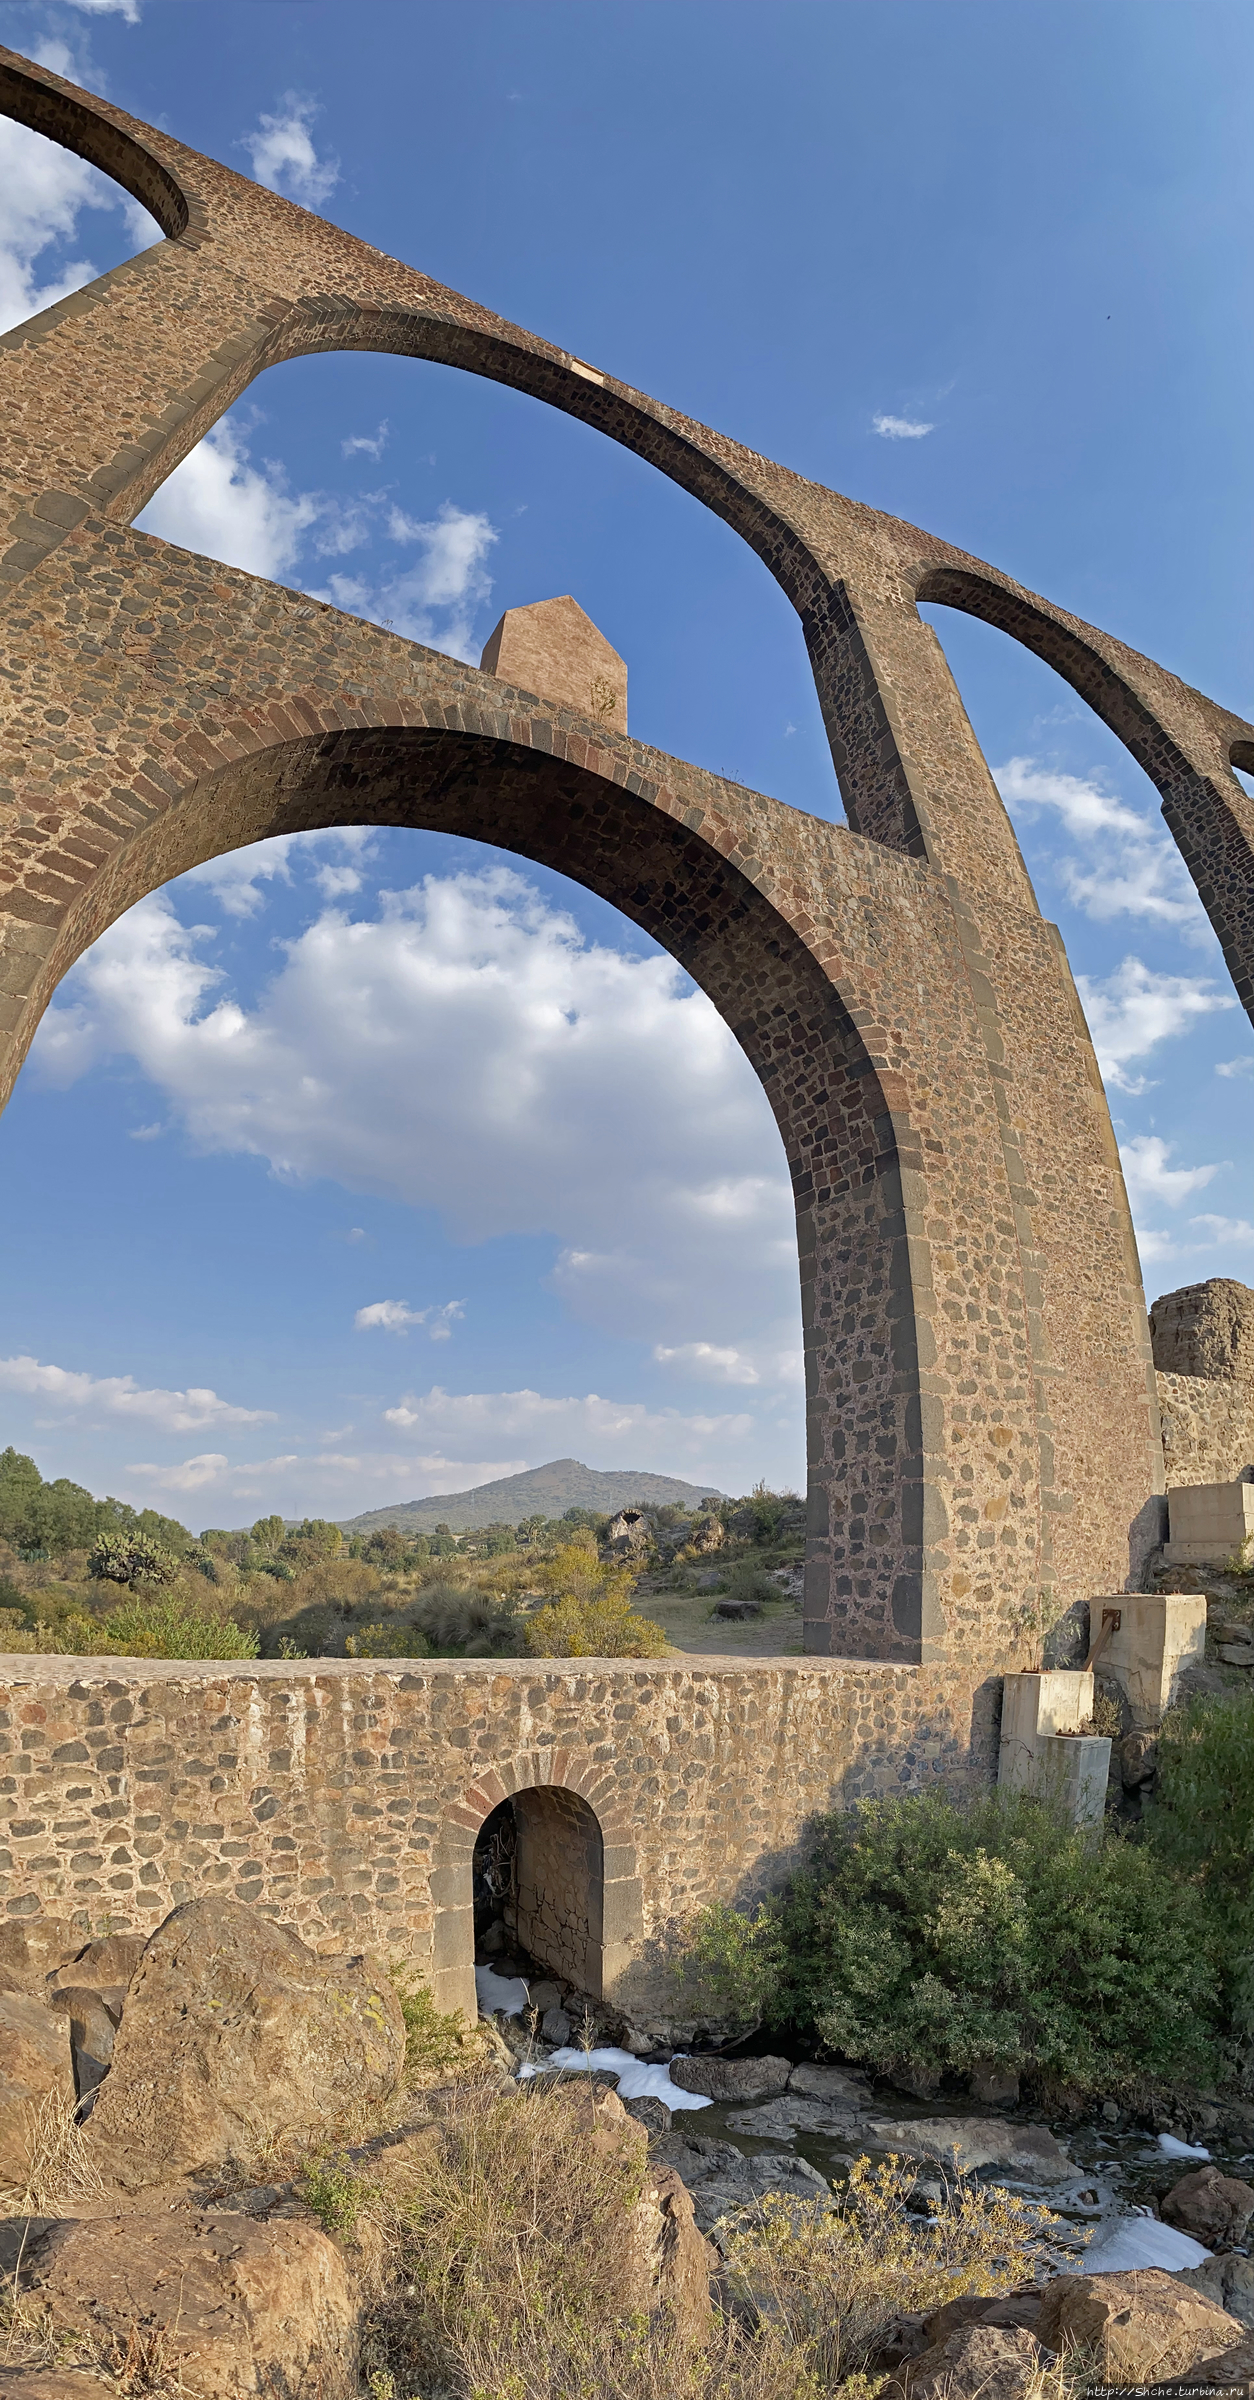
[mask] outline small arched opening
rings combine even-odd
[[[485,1819],[475,1843],[473,1866],[475,1963],[543,1967],[575,1993],[595,1999],[604,1997],[604,1846],[601,1826],[593,1810],[578,1793],[560,1786],[527,1787],[497,1805]]]

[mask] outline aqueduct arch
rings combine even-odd
[[[809,1644],[817,1653],[959,1663],[967,1675],[1014,1662],[1048,1608],[1134,1581],[1159,1525],[1162,1457],[1139,1267],[1101,1082],[1058,936],[1040,917],[1011,828],[919,600],[938,599],[991,616],[1075,681],[1153,775],[1247,1004],[1254,1007],[1254,807],[1229,769],[1254,753],[1252,729],[1144,659],[932,537],[813,485],[498,318],[30,63],[0,52],[0,108],[95,162],[153,209],[168,239],[4,337],[3,778],[0,782],[0,1092],[6,1092],[59,975],[125,906],[195,861],[275,832],[373,822],[440,825],[558,864],[645,924],[710,993],[761,1074],[783,1133],[798,1202],[810,1450]],[[727,520],[759,553],[801,614],[852,830],[820,823],[319,604],[134,533],[130,522],[178,461],[267,365],[315,350],[395,351],[464,367],[543,398],[633,448]]]

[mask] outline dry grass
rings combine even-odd
[[[76,2114],[76,2102],[57,2090],[26,2104],[24,2111],[24,2172],[12,2184],[0,2188],[0,2207],[9,2215],[53,2215],[67,2212],[75,2204],[101,2196],[103,2182]]]
[[[1043,2227],[1055,2221],[1035,2206],[960,2176],[948,2181],[943,2201],[924,2223],[906,2213],[918,2171],[895,2158],[875,2164],[863,2157],[850,2170],[848,2186],[835,2206],[771,2197],[727,2222],[730,2278],[737,2297],[786,2334],[818,2378],[816,2389],[825,2394],[866,2371],[894,2317],[927,2310],[964,2295],[1008,2292],[1030,2278]]]

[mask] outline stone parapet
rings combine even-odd
[[[494,1806],[530,1788],[576,1793],[594,1813],[603,1836],[606,1981],[624,2005],[665,2007],[671,1998],[665,1963],[675,1924],[707,1900],[750,1901],[785,1877],[814,1814],[868,1795],[994,1772],[998,1688],[940,1670],[840,1661],[740,1659],[412,1662],[176,1662],[27,1657],[0,1660],[0,1922],[56,1913],[89,1931],[150,1930],[180,1901],[215,1891],[260,1907],[322,1950],[370,1949],[405,1958],[431,1978],[444,2005],[472,2006],[471,1860],[476,1832]]]

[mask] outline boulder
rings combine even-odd
[[[673,2166],[693,2197],[698,2230],[709,2235],[723,2216],[772,2193],[808,2202],[829,2198],[829,2187],[824,2177],[807,2161],[791,2153],[760,2153],[747,2158],[735,2145],[709,2137],[686,2136],[673,2130],[656,2141],[652,2153],[654,2164]]]
[[[1171,2273],[1153,2268],[1088,2276],[1063,2274],[1046,2287],[1037,2324],[1038,2339],[1054,2352],[1080,2348],[1091,2355],[1095,2379],[1116,2384],[1154,2383],[1191,2375],[1201,2362],[1221,2354],[1241,2342],[1244,2330],[1240,2323]]]
[[[30,2263],[31,2301],[69,2354],[74,2344],[119,2370],[130,2360],[156,2385],[161,2378],[197,2400],[219,2400],[280,2391],[292,2400],[335,2400],[356,2388],[358,2302],[338,2248],[311,2220],[258,2221],[238,2213],[166,2213],[60,2222],[40,2239]]]
[[[904,2393],[908,2400],[977,2400],[1022,2400],[1049,2359],[1030,2330],[1020,2326],[995,2326],[979,2321],[960,2326],[905,2365],[896,2379],[896,2393]]]
[[[1215,2306],[1239,2321],[1248,2330],[1254,2330],[1254,2259],[1230,2253],[1208,2260],[1205,2264],[1180,2271],[1176,2279],[1199,2292]]]
[[[47,1976],[82,1946],[82,1934],[71,1927],[68,1921],[58,1917],[39,1917],[0,1925],[0,1992],[24,1992],[42,1995]]]
[[[793,2068],[789,2078],[788,2091],[813,2099],[857,2106],[865,2102],[868,2091],[868,2079],[860,2073],[831,2065],[803,2062]]]
[[[978,2322],[1001,2327],[1018,2327],[1036,2332],[1042,2296],[1040,2288],[992,2298],[970,2295],[947,2302],[924,2316],[923,2325],[926,2346],[938,2346],[962,2326]]]
[[[790,2061],[772,2056],[731,2060],[716,2056],[698,2055],[672,2059],[669,2071],[672,2082],[680,2089],[719,2101],[748,2104],[784,2094],[793,2070]]]
[[[547,2008],[543,2014],[540,2029],[542,2039],[554,2048],[561,2048],[569,2045],[573,2028],[571,2018],[560,2006],[554,2005]]]
[[[987,2166],[1001,2167],[1024,2180],[1048,2184],[1062,2181],[1076,2174],[1075,2166],[1047,2128],[1037,2125],[1012,2125],[1003,2119],[939,2118],[909,2121],[872,2120],[868,2129],[876,2144],[888,2151],[937,2162],[955,2172],[970,2173]]]
[[[99,2085],[108,2069],[120,2016],[120,2007],[112,2009],[97,1990],[72,1986],[61,1986],[53,1991],[50,2004],[51,2012],[64,2014],[68,2020],[76,2092],[80,2101],[86,2099]]]
[[[72,2111],[75,2095],[69,2020],[48,2008],[42,1999],[26,1992],[0,1992],[0,2189],[23,2191],[34,2160],[35,2123],[42,2105],[55,2095]]]
[[[695,2342],[708,2330],[711,2312],[710,2279],[720,2266],[719,2256],[697,2227],[693,2198],[673,2166],[649,2162],[643,2190],[632,2212],[630,2237],[634,2307],[650,2314],[666,2311],[683,2339]]]
[[[551,2008],[561,2007],[563,1995],[563,1988],[552,1980],[543,1980],[530,1983],[528,1987],[530,2005],[542,2016]]]
[[[1211,2249],[1229,2249],[1242,2242],[1254,2211],[1254,2187],[1244,2181],[1222,2174],[1216,2167],[1208,2164],[1182,2178],[1162,2200],[1159,2211],[1161,2218]]]
[[[264,2144],[350,2134],[397,2086],[404,2060],[405,2030],[395,1990],[360,1957],[316,1957],[295,1934],[241,1903],[215,1897],[178,1906],[150,1938],[129,1990],[110,2069],[84,2133],[102,2175],[129,2193],[231,2163],[244,2169]]]
[[[80,1948],[48,1977],[49,1994],[68,1986],[109,1994],[111,2004],[115,1993],[124,1994],[140,1962],[148,1937],[141,1933],[105,1936]]]
[[[855,2110],[837,2103],[810,2098],[790,2090],[786,2095],[753,2108],[738,2110],[726,2120],[731,2132],[748,2134],[762,2140],[792,2142],[799,2133],[822,2133],[849,2136],[856,2130],[859,2120]]]
[[[1247,2397],[1254,2380],[1254,2337],[1247,2336],[1242,2342],[1229,2350],[1207,2359],[1189,2371],[1189,2386],[1206,2391],[1244,2393]],[[1175,2395],[1178,2400],[1179,2383],[1169,2381],[1148,2389]]]
[[[646,2128],[647,2133],[651,2136],[669,2131],[673,2123],[672,2112],[665,2102],[653,2095],[644,2095],[624,2102],[627,2113]]]

